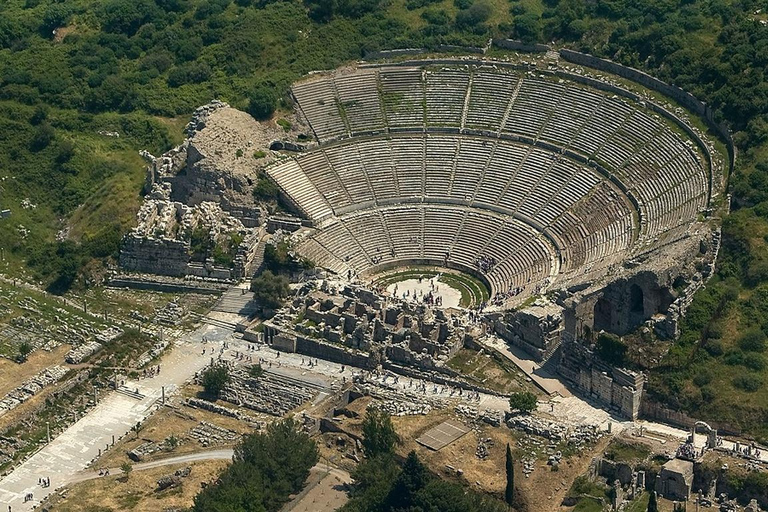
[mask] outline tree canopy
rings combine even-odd
[[[207,486],[194,498],[193,512],[276,512],[281,508],[291,494],[300,491],[309,475],[310,469],[316,464],[319,458],[317,447],[307,434],[299,432],[299,424],[289,418],[272,423],[264,431],[244,436],[242,440],[235,448],[232,464],[224,471],[215,484]]]
[[[374,457],[379,455],[390,454],[394,453],[395,446],[399,441],[399,437],[396,432],[389,413],[374,407],[369,407],[366,412],[362,425],[363,437],[362,443],[364,452],[367,457]]]
[[[218,398],[221,392],[223,391],[230,379],[229,371],[227,365],[223,363],[218,363],[210,366],[204,370],[201,376],[201,384],[208,395]]]
[[[537,398],[535,394],[525,391],[527,392],[516,392],[511,394],[510,397],[509,402],[511,410],[515,411],[516,410],[521,412],[527,414],[536,409],[537,403]]]
[[[280,307],[283,300],[287,297],[290,292],[289,284],[287,278],[283,276],[273,274],[271,271],[267,270],[260,275],[254,278],[251,283],[251,289],[254,294],[254,298],[261,307],[265,308],[274,309]]]

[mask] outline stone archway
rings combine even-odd
[[[594,331],[598,332],[602,330],[611,331],[613,324],[613,306],[610,301],[603,297],[601,297],[595,304],[593,320]]]

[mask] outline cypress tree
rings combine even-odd
[[[655,491],[651,491],[647,509],[647,512],[658,512],[658,509],[656,493]]]
[[[507,443],[506,456],[506,473],[507,481],[505,491],[505,500],[507,504],[511,506],[514,500],[514,463],[509,443]]]

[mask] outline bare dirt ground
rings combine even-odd
[[[425,431],[448,419],[457,417],[451,410],[435,411],[427,416],[394,417],[393,421],[399,434],[405,441],[398,451],[405,454],[413,449],[431,469],[446,478],[457,478],[457,469],[462,471],[461,479],[478,490],[501,496],[506,484],[505,459],[507,442],[514,449],[516,442],[516,433],[505,427],[480,426],[437,452],[431,450],[416,443],[415,439]],[[563,459],[557,471],[553,471],[543,458],[539,460],[534,471],[529,478],[525,478],[520,461],[516,465],[516,486],[529,511],[543,512],[558,511],[561,503],[574,479],[587,471],[591,459],[604,451],[610,439],[605,436],[595,446],[576,455]],[[488,457],[482,460],[475,455],[479,439],[491,439]]]
[[[50,352],[43,350],[36,350],[30,354],[26,362],[19,364],[5,358],[0,358],[0,395],[5,395],[24,381],[48,367],[57,364],[63,364],[64,358],[67,353],[72,347],[69,345],[60,345]]]
[[[0,358],[0,394],[5,395],[24,381],[48,367],[63,363],[64,357],[71,347],[67,345],[62,345],[51,351],[37,350],[30,355],[28,361],[20,365],[4,358]],[[13,409],[0,416],[0,431],[14,425],[31,414],[43,407],[48,396],[60,387],[55,384],[43,388],[39,393]]]
[[[176,508],[185,508],[191,506],[193,498],[201,488],[201,483],[213,481],[229,462],[225,460],[210,460],[162,467],[132,472],[127,479],[123,476],[112,476],[95,479],[77,484],[64,491],[65,497],[58,497],[51,500],[52,510],[59,512],[116,512],[131,511],[156,512]],[[157,479],[186,467],[192,467],[191,474],[182,480],[182,485],[176,488],[157,492]]]

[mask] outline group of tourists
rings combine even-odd
[[[498,261],[493,257],[482,255],[476,259],[475,262],[476,267],[483,273],[488,273],[492,271]]]

